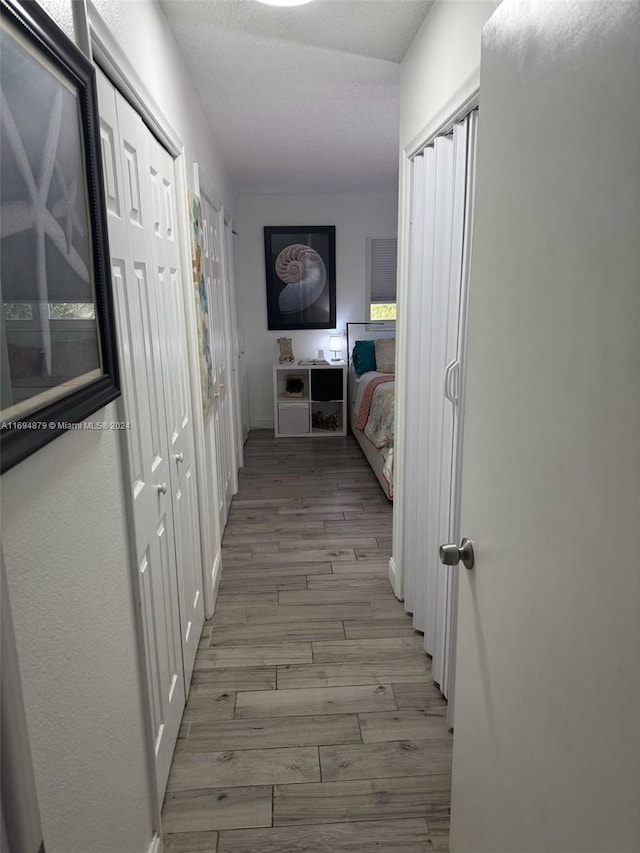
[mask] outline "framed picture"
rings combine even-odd
[[[268,330],[333,329],[336,324],[335,291],[336,287],[335,258],[335,226],[284,226],[264,228]]]
[[[1,92],[0,197],[0,465],[2,473],[115,398],[120,394],[112,300],[94,67],[36,3],[0,0],[0,88]]]

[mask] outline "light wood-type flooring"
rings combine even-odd
[[[213,619],[205,624],[163,808],[166,853],[420,853],[448,851],[452,737],[445,722],[446,705],[430,677],[430,659],[424,654],[422,635],[416,633],[386,579],[391,548],[392,509],[353,438],[275,439],[270,431],[254,431],[245,446],[245,465],[223,540],[223,573]]]

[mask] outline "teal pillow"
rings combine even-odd
[[[371,340],[364,340],[355,342],[352,356],[355,373],[359,376],[366,372],[372,371],[376,371],[375,341]]]

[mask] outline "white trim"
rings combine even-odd
[[[235,321],[235,297],[233,277],[232,229],[231,220],[231,215],[223,205],[221,209],[221,237],[224,290],[226,305],[225,317],[227,354],[227,363],[229,367],[228,379],[230,386],[228,397],[230,405],[230,423],[231,433],[229,437],[231,444],[232,472],[231,484],[232,496],[238,492],[239,447],[241,452],[242,445],[239,441],[238,423],[241,431],[241,418],[238,413],[239,392],[237,362],[238,362],[237,325]]]
[[[90,31],[88,13],[85,3],[80,3],[76,2],[71,4],[75,39],[77,45],[91,62],[93,59],[93,54]]]
[[[392,556],[389,561],[388,571],[388,575],[389,581],[396,596],[399,600],[403,600],[401,595],[398,591],[398,587],[400,579],[398,575],[396,564],[394,557]]]
[[[210,550],[209,546],[211,529],[208,520],[212,515],[207,493],[207,481],[204,424],[202,413],[199,354],[195,301],[193,297],[193,278],[190,257],[190,217],[188,193],[187,159],[183,148],[183,154],[175,160],[175,166],[178,213],[178,234],[181,250],[183,290],[192,408],[192,420],[194,427],[194,442],[196,481],[198,500],[201,559],[203,570],[203,599],[205,618],[209,619],[213,612],[214,590],[210,583],[210,576],[206,569],[211,550],[219,550],[220,531]],[[197,164],[193,164],[194,176],[197,178]],[[218,529],[214,526],[214,535]]]
[[[250,417],[250,429],[267,429],[272,430],[276,427],[272,415],[271,417],[261,416]]]
[[[213,601],[212,616],[215,609],[215,603],[216,605],[218,591],[222,575],[222,567],[221,550],[218,548],[211,574],[211,582],[213,593]]]
[[[425,124],[421,130],[403,149],[406,156],[410,159],[417,154],[437,136],[448,132],[456,123],[460,121],[479,104],[480,78],[480,66],[478,65],[465,80],[454,94],[432,118]]]
[[[161,835],[155,834],[151,843],[148,849],[148,853],[163,853],[164,849],[163,841]]]
[[[406,381],[405,377],[407,362],[406,342],[407,334],[407,309],[409,236],[410,238],[411,169],[409,160],[405,154],[400,152],[400,184],[398,218],[398,264],[396,298],[396,390],[394,460],[394,480],[396,484],[402,484],[404,480],[403,474],[405,461],[404,440],[406,399]],[[392,559],[394,563],[394,592],[398,598],[404,599],[404,581],[403,566],[404,544],[404,490],[402,486],[394,490],[392,550]]]
[[[87,6],[93,58],[100,66],[106,75],[139,114],[152,132],[167,149],[175,160],[183,154],[183,142],[144,85],[128,58],[100,15],[92,0],[87,0]]]

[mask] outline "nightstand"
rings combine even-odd
[[[312,436],[345,436],[347,428],[346,362],[331,362],[323,364],[276,363],[273,367],[274,418],[275,437]]]

